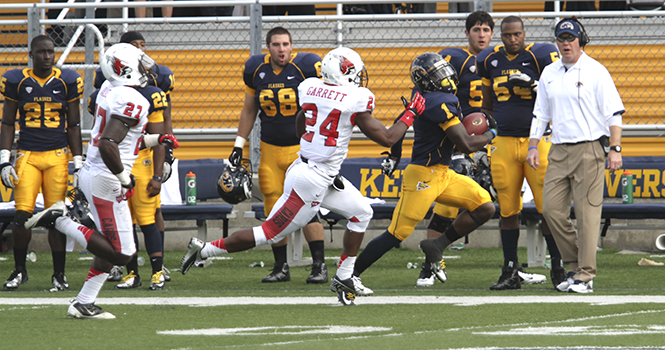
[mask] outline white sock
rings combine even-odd
[[[62,216],[56,219],[55,224],[55,228],[59,231],[72,238],[81,245],[85,248],[87,248],[88,241],[90,237],[94,231],[72,220],[71,218]]]
[[[86,304],[94,303],[107,278],[109,274],[95,269],[91,267],[88,275],[86,280],[84,284],[76,299],[79,303]]]
[[[229,252],[225,248],[223,241],[225,239],[220,239],[220,240],[209,242],[202,248],[201,253],[201,257],[204,258],[226,254]]]
[[[350,257],[352,256],[342,256],[336,273],[340,280],[350,279],[353,273],[356,257],[357,256]]]

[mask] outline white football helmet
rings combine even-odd
[[[366,87],[368,82],[368,76],[363,62],[359,55],[352,49],[344,47],[340,47],[333,50],[326,54],[322,61],[321,68],[321,74],[324,82],[329,84],[346,86],[351,85]]]
[[[110,47],[106,52],[100,63],[104,77],[115,86],[135,86],[143,88],[147,85],[148,79],[146,73],[155,66],[155,62],[141,50],[130,44],[124,43],[118,43]]]

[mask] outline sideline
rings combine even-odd
[[[461,306],[471,306],[491,304],[575,303],[584,303],[594,305],[613,305],[638,303],[643,304],[665,304],[665,296],[613,295],[574,295],[548,296],[496,296],[474,297],[424,296],[390,296],[384,297],[376,296],[356,298],[356,305],[415,304],[447,304]],[[197,307],[219,306],[256,305],[339,305],[335,296],[329,297],[171,297],[140,297],[132,298],[126,297],[98,298],[96,302],[101,305],[177,305]],[[0,298],[0,305],[70,305],[70,297],[65,298]]]

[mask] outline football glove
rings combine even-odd
[[[83,159],[81,155],[74,155],[73,158],[74,167],[72,185],[75,188],[79,188],[79,175],[78,173],[81,168],[83,165]]]
[[[402,101],[405,106],[406,110],[402,114],[399,119],[401,121],[405,123],[409,127],[412,125],[416,118],[424,112],[425,108],[425,100],[423,96],[418,92],[417,92],[410,103],[406,105],[406,99],[402,97]]]
[[[133,174],[127,174],[123,169],[123,171],[115,175],[119,180],[121,184],[121,195],[117,198],[118,202],[122,200],[129,200],[134,193],[134,189],[136,182]]]
[[[239,165],[243,155],[243,149],[239,147],[234,147],[232,152],[229,157],[229,161],[232,166],[236,167]]]
[[[177,148],[179,147],[179,143],[177,139],[174,135],[170,134],[160,134],[158,140],[159,144],[165,146],[167,146],[173,149]]]
[[[483,112],[488,124],[488,131],[485,132],[490,139],[490,141],[497,136],[498,132],[498,129],[496,121],[493,117],[493,116],[487,113]],[[491,135],[487,134],[491,132]]]
[[[487,149],[481,149],[474,153],[473,158],[473,162],[477,169],[478,168],[489,168],[489,161],[487,153]]]
[[[533,93],[537,93],[538,81],[534,79],[527,74],[523,73],[514,73],[509,75],[508,81],[512,84],[519,87],[530,89]]]
[[[386,158],[382,161],[381,166],[382,173],[389,177],[392,176],[392,175],[397,168],[400,162],[401,157],[397,157],[390,154],[392,153],[386,151],[382,153],[382,155],[386,155]]]
[[[14,182],[18,182],[19,179],[12,164],[8,162],[0,164],[0,171],[2,182],[5,186],[5,187],[14,189],[16,184],[12,183]]]
[[[163,167],[162,176],[162,183],[166,182],[170,177],[172,172],[172,165],[175,159],[173,156],[173,149],[169,147],[165,147],[165,159]]]

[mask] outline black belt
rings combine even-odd
[[[596,140],[578,141],[580,142],[570,143],[562,143],[562,145],[566,145],[568,146],[582,144],[587,143],[596,142],[600,139],[596,139]]]
[[[302,162],[307,163],[308,163],[308,158],[305,157],[301,155],[300,157]]]

